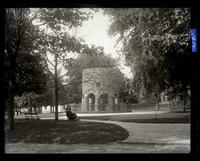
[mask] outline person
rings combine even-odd
[[[71,109],[69,105],[67,105],[66,112],[66,117],[70,119],[68,120],[79,120],[79,117],[75,114],[77,113],[73,113],[72,114]]]

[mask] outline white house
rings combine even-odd
[[[53,106],[54,107],[48,106],[42,106],[42,113],[48,113],[55,112],[55,107]],[[65,104],[64,106],[62,105],[58,105],[58,112],[65,112]]]

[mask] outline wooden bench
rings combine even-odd
[[[66,114],[67,118],[70,120],[77,120],[77,121],[81,119],[75,114],[77,113],[72,113],[71,111],[67,111]]]
[[[25,119],[30,120],[28,119],[32,119],[39,120],[40,118],[40,116],[36,113],[24,113],[25,117]]]

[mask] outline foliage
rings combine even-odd
[[[15,90],[17,95],[20,95],[24,93],[25,92],[37,92],[35,93],[40,94],[42,93],[46,90],[47,74],[46,75],[45,70],[41,57],[38,55],[32,55],[28,53],[19,53],[21,54],[17,57],[16,64],[16,81]]]
[[[89,49],[88,47],[81,38],[76,37],[76,35],[72,35],[70,31],[82,25],[83,21],[87,20],[91,17],[91,13],[87,12],[77,8],[70,9],[58,8],[43,8],[32,11],[37,13],[37,20],[39,20],[39,23],[35,23],[36,26],[41,26],[37,38],[34,42],[35,50],[31,51],[37,54],[41,54],[44,60],[45,60],[46,66],[54,81],[54,91],[55,115],[55,121],[59,120],[58,119],[58,103],[67,103],[64,99],[63,95],[65,95],[66,91],[62,86],[62,79],[64,76],[68,76],[68,69],[71,66],[72,61],[72,57],[71,55],[75,54],[79,54],[83,53]],[[64,75],[59,75],[59,70],[57,65],[62,64],[68,67],[66,71],[67,71]],[[50,54],[53,58],[53,60],[48,59]],[[59,93],[61,96],[62,100],[59,100]]]
[[[189,54],[190,45],[189,40],[190,10],[186,8],[178,8],[174,9],[170,8],[137,8],[133,9],[105,9],[104,13],[110,15],[113,20],[109,30],[109,35],[118,35],[119,37],[118,41],[123,43],[122,52],[125,56],[126,62],[131,68],[134,76],[132,83],[134,89],[139,93],[143,87],[144,95],[160,92],[163,90],[178,83],[184,84],[184,86],[188,85],[188,81],[184,81],[189,79],[187,73],[184,73],[180,70],[183,66],[186,61]]]
[[[32,24],[33,17],[30,17],[30,10],[27,8],[5,8],[5,33],[4,60],[4,64],[5,72],[4,76],[5,80],[6,98],[4,103],[8,112],[9,129],[14,129],[14,119],[13,115],[14,103],[14,94],[21,94],[26,91],[37,91],[38,94],[43,91],[43,86],[36,84],[40,82],[38,78],[35,73],[39,72],[39,76],[41,76],[40,80],[44,75],[42,65],[38,65],[41,63],[40,58],[35,56],[33,53],[31,56],[30,52],[33,48],[33,41],[37,36],[38,30],[39,29]],[[29,62],[32,69],[31,73],[29,67],[22,64],[25,63]],[[37,65],[42,68],[38,69],[35,65]],[[41,81],[42,85],[45,82]],[[24,76],[23,73],[27,73]],[[26,88],[23,88],[25,84]],[[36,63],[34,66],[33,64]],[[37,83],[34,82],[37,81]],[[45,76],[44,79],[45,81]]]
[[[25,92],[20,96],[15,96],[15,102],[17,106],[17,108],[24,108],[29,106],[29,108],[32,107],[36,108],[37,107],[40,105],[39,99],[39,95],[34,92]]]
[[[125,78],[121,83],[119,87],[119,91],[118,95],[120,102],[133,103],[138,103],[138,95],[133,91],[131,87],[130,80],[127,78]]]

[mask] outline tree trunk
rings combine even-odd
[[[160,108],[159,100],[157,100],[156,105],[156,109],[159,110]]]
[[[58,121],[58,82],[57,67],[57,56],[59,55],[55,54],[55,121]]]
[[[157,92],[157,96],[156,105],[156,109],[159,110],[160,108],[160,103],[159,105],[160,99],[160,92]]]
[[[9,80],[8,95],[8,128],[9,130],[13,130],[14,128],[14,90],[13,81],[11,80]]]
[[[21,106],[19,109],[19,113],[21,116],[22,113]]]
[[[52,105],[50,105],[50,113],[52,113]]]
[[[187,111],[186,110],[186,91],[183,95],[183,112]]]
[[[169,104],[170,110],[173,110],[173,100],[169,100]]]
[[[27,98],[28,102],[27,100],[28,104],[28,109],[29,113],[32,113],[32,107],[30,105],[30,95],[28,94]]]
[[[59,88],[55,87],[55,121],[59,120],[58,119],[58,89]]]
[[[34,112],[37,113],[36,108],[36,106],[34,106]]]

